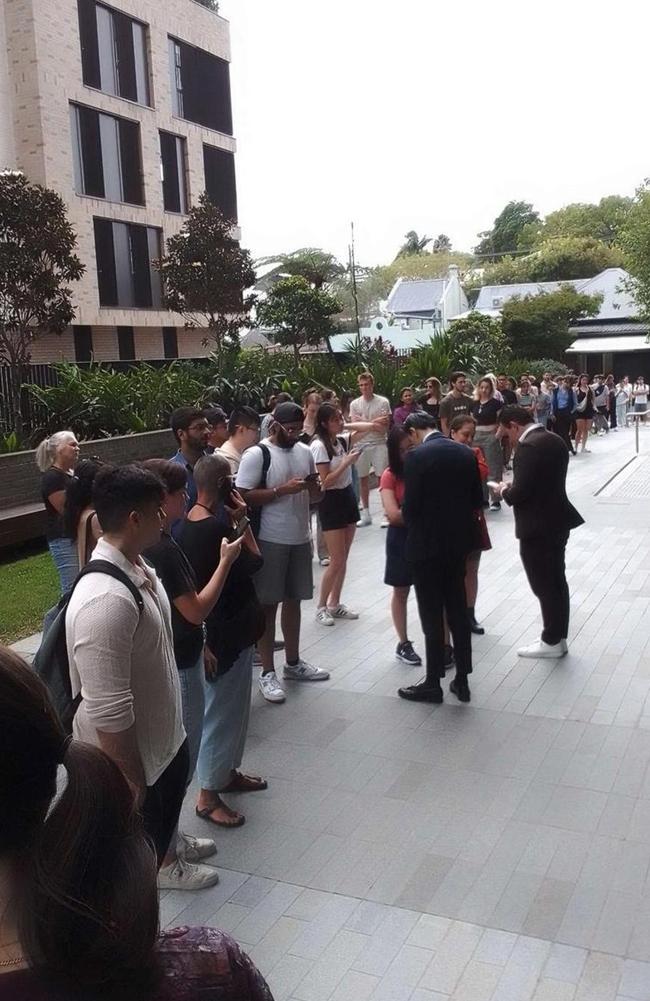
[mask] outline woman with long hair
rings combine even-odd
[[[576,423],[575,450],[589,453],[587,446],[595,412],[594,396],[590,384],[589,376],[583,373],[579,377],[576,389],[576,396],[577,402],[575,415]]]
[[[41,492],[46,512],[46,536],[48,547],[60,579],[61,593],[65,593],[71,588],[79,569],[76,546],[72,539],[65,536],[63,526],[63,513],[67,488],[73,475],[74,468],[79,456],[79,445],[73,431],[66,430],[55,433],[41,442],[37,448],[35,457],[37,466],[41,472]]]
[[[344,422],[341,410],[332,404],[324,403],[318,408],[314,439],[310,446],[324,493],[323,498],[319,505],[319,515],[330,561],[321,578],[316,620],[322,625],[333,626],[337,619],[358,619],[358,613],[347,608],[340,600],[347,567],[348,556],[354,538],[359,511],[352,484],[351,468],[358,459],[360,452],[350,448],[349,438],[343,437]]]
[[[476,619],[475,612],[478,590],[478,572],[482,552],[491,549],[491,543],[483,511],[476,511],[477,529],[476,548],[469,553],[466,563],[465,584],[465,589],[469,620],[472,632],[478,635],[483,635],[485,630]],[[477,426],[474,418],[468,415],[460,415],[452,420],[450,427],[450,437],[454,440],[471,448],[476,458],[482,483],[486,483],[489,475],[487,463],[480,448],[472,447]]]
[[[411,568],[405,556],[407,530],[404,524],[401,509],[404,497],[404,458],[413,444],[407,430],[397,424],[389,433],[387,438],[388,464],[380,479],[380,494],[385,515],[388,521],[386,540],[386,555],[384,583],[392,588],[391,614],[398,640],[395,656],[399,660],[411,666],[420,666],[422,662],[408,637],[407,624],[407,606],[412,580]]]
[[[104,464],[97,456],[80,460],[67,487],[63,513],[63,530],[66,538],[73,540],[76,544],[79,568],[83,568],[89,560],[96,543],[101,535],[101,529],[92,502],[92,490],[95,477]]]
[[[227,1001],[235,997],[252,1001],[272,1001],[271,993],[253,964],[230,937],[209,928],[178,928],[160,936],[155,852],[144,836],[132,789],[118,765],[99,748],[67,738],[42,682],[18,655],[0,646],[0,879],[0,1001],[172,1001],[192,1001],[198,994],[207,1001]],[[57,797],[58,765],[65,767],[66,783]]]
[[[440,405],[442,398],[442,388],[440,380],[435,377],[428,377],[425,384],[426,393],[420,404],[424,411],[435,419],[438,428],[440,428]]]
[[[479,380],[474,393],[474,401],[471,407],[471,413],[476,421],[476,429],[475,438],[476,444],[484,454],[488,467],[490,479],[498,483],[503,479],[504,458],[501,443],[497,438],[498,415],[503,405],[502,401],[496,398],[493,380],[486,376]],[[501,505],[498,497],[492,496],[490,502],[490,510],[499,510]]]

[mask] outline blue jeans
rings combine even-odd
[[[202,738],[198,762],[198,777],[201,789],[219,792],[229,784],[232,771],[241,765],[250,716],[252,677],[252,666],[254,647],[250,646],[242,651],[230,670],[213,681],[205,681],[205,712]]]
[[[181,694],[183,723],[187,734],[189,755],[188,785],[191,781],[196,768],[201,740],[205,707],[204,682],[204,664],[202,651],[199,659],[192,667],[178,671],[179,675]]]
[[[72,586],[79,571],[78,554],[76,541],[66,538],[48,540],[48,547],[59,576],[62,595],[67,593]]]

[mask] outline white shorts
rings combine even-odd
[[[362,451],[356,465],[359,477],[363,478],[369,475],[371,468],[373,469],[378,479],[388,466],[388,457],[386,444],[382,443],[375,445],[369,446]]]

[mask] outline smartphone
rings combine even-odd
[[[241,538],[246,532],[250,524],[250,520],[246,515],[235,524],[231,539],[229,540],[232,542]]]
[[[357,445],[353,445],[351,449],[352,452],[359,453],[363,452],[367,448],[373,447],[373,442],[368,442],[366,443],[361,443]]]
[[[306,483],[314,482],[318,480],[319,476],[318,472],[313,472],[315,473],[311,473],[304,477]]]

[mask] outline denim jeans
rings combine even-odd
[[[187,734],[189,755],[188,785],[191,781],[196,768],[201,740],[205,707],[204,682],[204,665],[202,652],[199,659],[192,667],[178,671],[179,675],[181,694],[183,723]]]
[[[198,775],[200,788],[218,792],[227,786],[231,778],[231,772],[241,765],[248,728],[251,701],[253,645],[242,651],[230,670],[213,681],[205,681],[205,713],[202,739],[198,762]]]
[[[59,576],[62,595],[67,593],[72,586],[79,571],[77,545],[76,541],[66,538],[48,540],[48,547]]]

